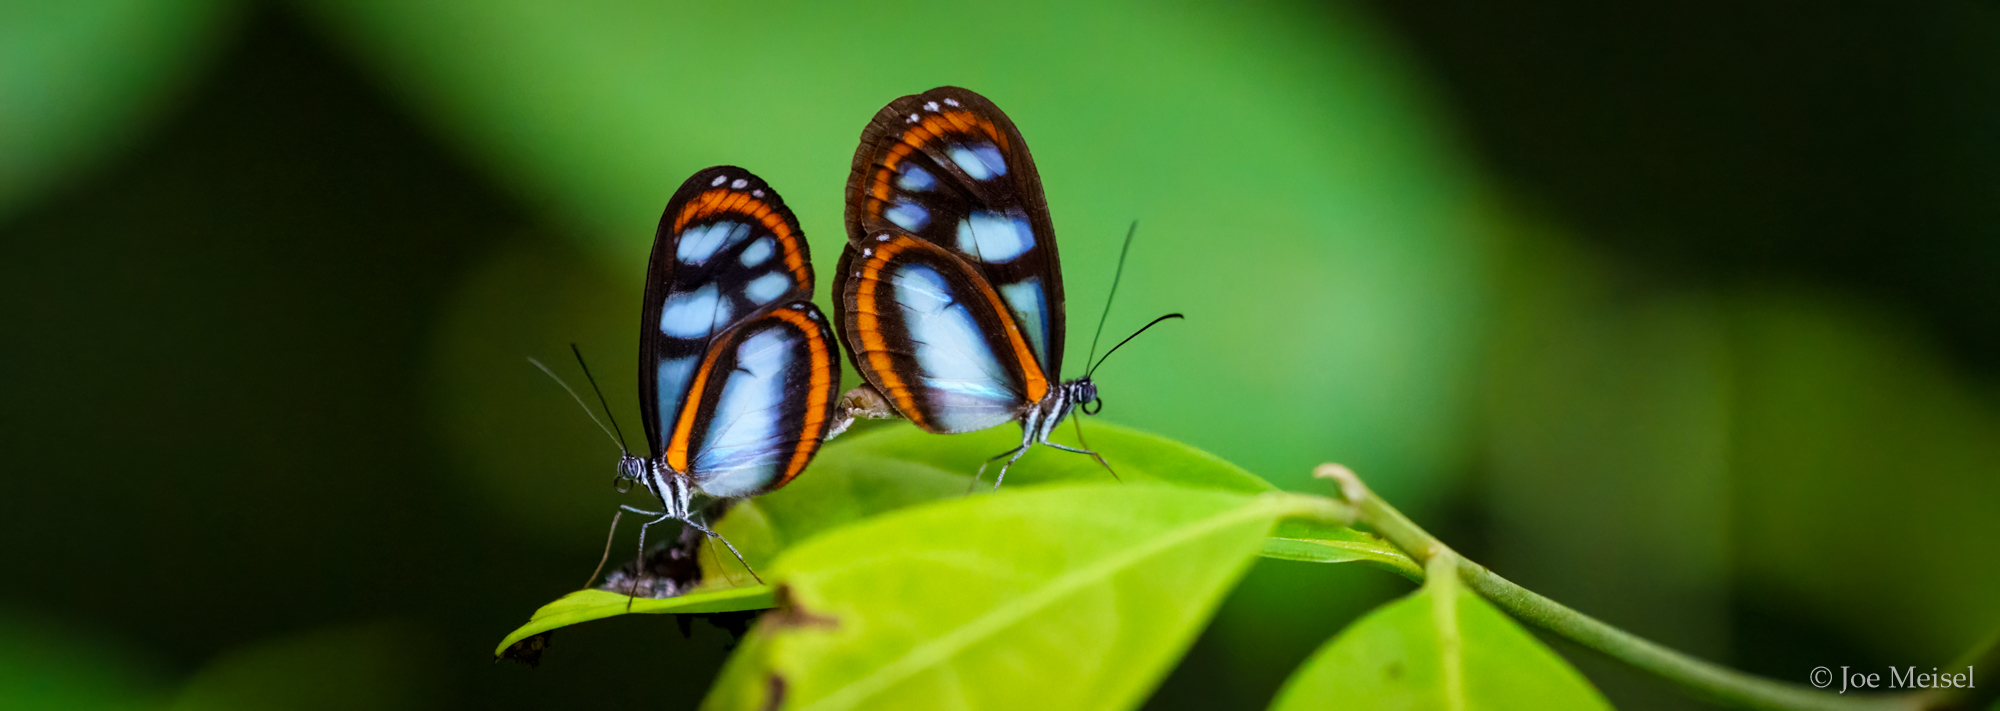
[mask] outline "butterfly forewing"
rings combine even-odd
[[[1040,181],[1026,142],[1008,117],[983,96],[962,88],[944,87],[897,99],[879,112],[864,130],[848,181],[846,213],[849,242],[856,249],[867,249],[869,241],[883,234],[909,234],[935,245],[959,259],[998,295],[1005,307],[1002,319],[1023,335],[1034,358],[1033,366],[1048,378],[1059,378],[1064,335],[1062,282],[1053,230]],[[836,291],[848,292],[840,282],[852,276],[845,268],[836,279]]]
[[[656,461],[693,477],[706,493],[718,496],[745,496],[782,485],[801,470],[818,447],[829,424],[839,376],[826,321],[810,303],[813,281],[809,254],[797,221],[774,190],[746,169],[720,165],[695,174],[677,191],[662,215],[648,269],[643,311],[640,354],[641,408],[650,450]]]

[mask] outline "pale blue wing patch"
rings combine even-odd
[[[712,282],[694,290],[673,293],[667,299],[661,312],[660,330],[663,334],[678,338],[702,338],[729,324],[734,310],[730,301],[721,297],[718,287]]]
[[[1006,162],[996,147],[987,141],[968,145],[953,144],[950,148],[948,154],[951,159],[968,177],[982,181],[1007,174]]]
[[[912,263],[897,270],[892,278],[897,302],[914,349],[920,385],[929,390],[928,397],[934,405],[931,419],[944,430],[959,432],[979,430],[1013,419],[1021,398],[971,313],[951,295],[949,283],[931,267]]]
[[[782,432],[787,372],[797,350],[789,338],[795,334],[788,329],[774,328],[755,333],[738,344],[735,369],[726,374],[705,436],[690,464],[702,492],[719,497],[740,497],[758,493],[777,477],[791,452],[789,433]]]
[[[1031,347],[1038,357],[1038,363],[1046,371],[1050,361],[1047,345],[1049,339],[1048,328],[1048,307],[1039,277],[1028,277],[1017,282],[1000,285],[997,289],[1003,299],[1009,306],[1021,331],[1027,335]],[[1057,374],[1048,374],[1052,379]]]
[[[930,223],[930,214],[924,207],[908,200],[900,200],[884,212],[884,216],[903,229],[913,232],[920,231]]]
[[[740,256],[740,263],[745,267],[756,267],[767,261],[775,252],[775,240],[771,237],[763,237],[753,242],[744,249]]]
[[[661,360],[657,365],[655,385],[659,416],[660,442],[670,441],[688,390],[690,380],[699,360],[700,356],[689,356],[681,358]]]
[[[745,295],[749,300],[758,305],[766,304],[779,297],[791,288],[792,281],[788,274],[781,272],[771,272],[752,280],[744,288]]]
[[[978,210],[957,225],[957,248],[961,253],[972,256],[985,263],[996,264],[1013,260],[1030,250],[1035,244],[1032,230],[1025,216]]]
[[[905,161],[898,170],[900,174],[896,182],[896,186],[903,190],[915,192],[926,192],[936,187],[936,177],[913,162]]]
[[[702,265],[718,252],[747,238],[751,232],[751,225],[730,221],[721,221],[709,225],[690,227],[680,235],[676,252],[677,260],[688,265]]]

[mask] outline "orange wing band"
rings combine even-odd
[[[774,210],[766,203],[746,193],[725,189],[717,189],[704,192],[688,202],[674,219],[673,231],[678,235],[689,223],[723,213],[734,213],[756,220],[777,237],[782,247],[787,268],[793,275],[796,283],[809,286],[812,280],[805,264],[805,258],[797,235],[781,214]]]
[[[783,486],[800,474],[809,462],[822,440],[817,434],[823,432],[833,384],[833,359],[818,323],[805,316],[803,312],[781,307],[772,314],[796,326],[806,337],[811,357],[810,386],[799,441],[782,476],[773,484],[772,489]]]
[[[919,123],[906,128],[898,137],[898,142],[890,147],[885,155],[878,161],[881,167],[873,176],[874,187],[870,192],[875,199],[867,207],[871,219],[880,219],[882,206],[890,197],[890,180],[903,159],[930,141],[941,138],[948,133],[978,134],[982,133],[992,140],[1003,154],[1010,154],[1011,149],[1006,133],[985,118],[969,111],[948,111],[924,117]]]

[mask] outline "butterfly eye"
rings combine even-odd
[[[644,470],[644,460],[636,457],[626,456],[621,459],[618,465],[618,471],[613,480],[614,489],[621,495],[629,491],[633,482],[641,481]]]

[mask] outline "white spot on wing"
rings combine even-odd
[[[700,338],[710,335],[730,322],[733,310],[729,301],[720,297],[718,287],[711,282],[693,291],[673,293],[667,299],[662,310],[660,329],[666,335],[679,338]]]
[[[740,256],[740,263],[746,267],[755,267],[767,261],[775,252],[775,240],[771,237],[763,237],[753,242],[743,250]]]
[[[961,105],[953,99],[949,98],[945,98],[944,101],[945,104],[956,107]]]
[[[895,184],[901,189],[915,192],[923,192],[931,190],[936,184],[936,178],[926,170],[910,162],[903,162],[900,174]]]
[[[930,220],[929,212],[921,206],[909,201],[900,201],[884,212],[885,217],[903,229],[913,232],[920,231],[929,224]]]
[[[760,305],[768,303],[784,293],[791,287],[792,282],[786,274],[778,272],[772,272],[750,281],[744,288],[745,295],[754,303]]]
[[[719,251],[748,237],[751,227],[747,224],[730,221],[723,221],[708,225],[689,228],[680,236],[675,256],[684,264],[699,265],[704,263]]]
[[[1026,218],[1018,215],[982,211],[974,213],[957,224],[957,248],[961,252],[989,264],[1003,263],[1019,257],[1034,246],[1034,237]]]
[[[1047,306],[1039,277],[1029,277],[1017,282],[999,285],[997,289],[1003,299],[1009,306],[1020,329],[1026,334],[1042,365],[1046,367],[1049,356],[1047,349]]]
[[[711,186],[719,186],[729,179],[724,175],[719,175],[711,182]]]
[[[938,102],[932,101],[925,104],[925,108],[930,111],[935,112],[939,111],[939,107]]]
[[[949,151],[949,156],[968,176],[981,181],[1006,174],[1007,170],[1005,160],[993,144],[985,142],[969,145],[953,145]]]
[[[699,359],[698,355],[680,358],[660,360],[656,372],[656,384],[661,441],[668,441],[679,416],[691,375]]]

